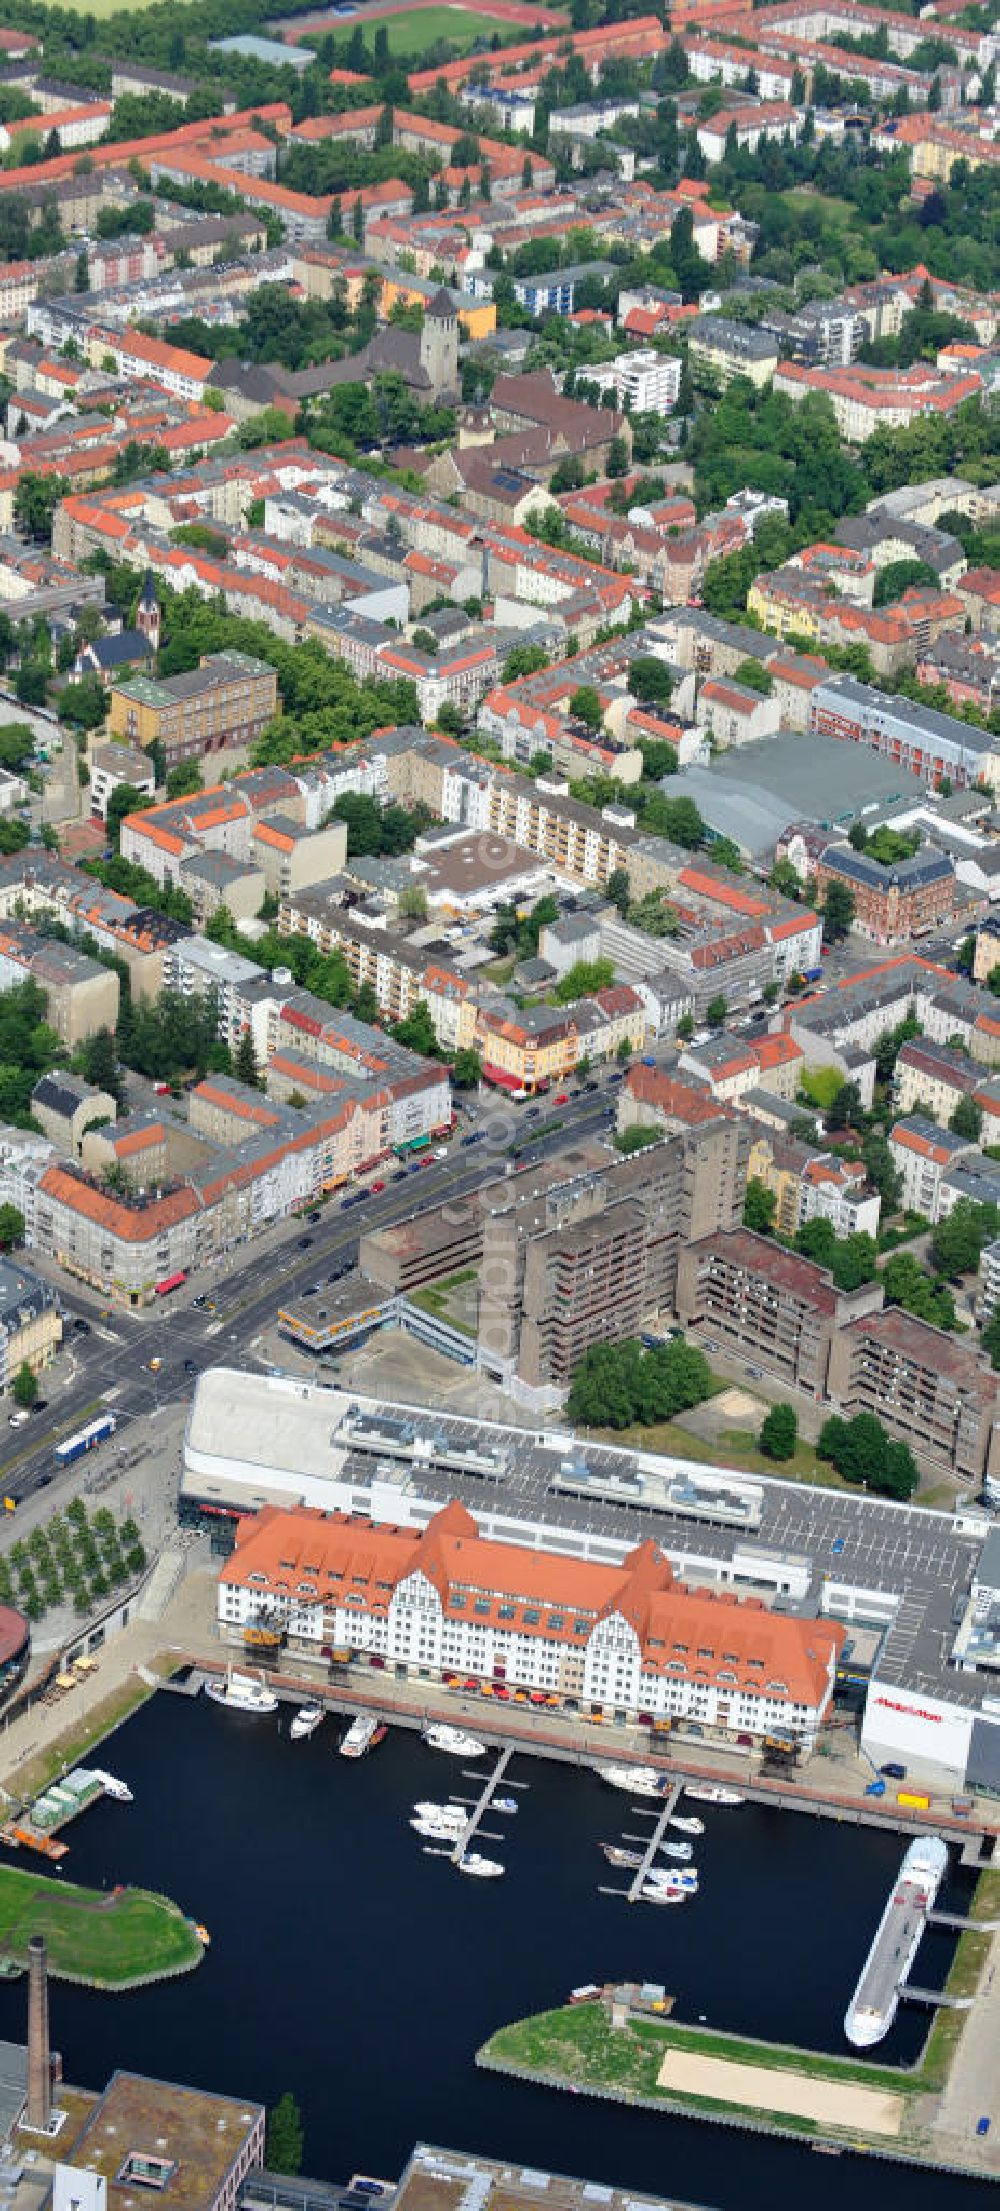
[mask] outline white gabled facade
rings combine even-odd
[[[514,1694],[557,1697],[602,1715],[693,1724],[731,1739],[781,1731],[810,1746],[829,1706],[844,1631],[834,1623],[775,1615],[756,1600],[684,1588],[651,1541],[637,1548],[617,1568],[481,1538],[471,1514],[453,1500],[422,1531],[368,1524],[301,1506],[287,1511],[268,1506],[239,1523],[236,1551],[219,1573],[218,1616],[223,1638],[240,1645],[262,1627],[278,1630],[300,1657],[358,1659],[403,1678],[475,1681],[503,1700]]]

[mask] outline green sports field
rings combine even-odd
[[[0,1870],[0,1957],[21,1966],[27,1963],[29,1938],[41,1934],[47,1942],[50,1968],[55,1975],[92,1981],[110,1989],[184,1970],[200,1962],[203,1945],[189,1922],[170,1900],[136,1888],[103,1893],[4,1866]]]
[[[386,28],[391,53],[403,59],[415,59],[442,40],[447,40],[463,52],[469,50],[477,40],[490,39],[496,32],[504,44],[525,40],[524,26],[491,17],[488,10],[478,14],[462,7],[433,5],[375,19],[360,19],[360,25],[369,44],[375,28]],[[332,35],[340,43],[347,43],[359,21],[349,18],[332,29]]]

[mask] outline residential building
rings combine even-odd
[[[611,362],[586,368],[582,373],[586,381],[596,385],[601,392],[613,392],[616,405],[634,414],[654,413],[667,416],[673,408],[679,395],[682,365],[680,358],[662,353],[652,348],[640,348],[616,356]]]
[[[80,1159],[84,1135],[88,1128],[98,1123],[114,1120],[118,1109],[117,1102],[111,1093],[98,1089],[66,1069],[58,1069],[42,1075],[34,1086],[31,1096],[31,1116],[38,1123],[49,1142],[63,1157]]]
[[[960,790],[982,782],[995,791],[1000,785],[1000,761],[995,738],[965,722],[897,696],[889,696],[845,675],[817,685],[810,700],[810,729],[851,742],[865,744],[922,781],[937,786],[945,779]]]
[[[118,1017],[120,986],[117,973],[74,947],[44,936],[22,923],[8,922],[0,925],[0,990],[15,987],[30,978],[46,993],[46,1020],[70,1051],[100,1028],[115,1029]]]
[[[949,1123],[957,1105],[965,1097],[973,1097],[982,1078],[982,1067],[963,1049],[920,1036],[906,1039],[897,1055],[893,1084],[894,1102],[903,1116],[918,1112],[925,1118],[942,1125]]]
[[[779,707],[776,698],[730,679],[710,678],[699,690],[695,712],[698,726],[707,729],[717,745],[723,748],[742,745],[777,733],[780,725]]]
[[[687,325],[689,355],[693,372],[705,376],[718,388],[723,388],[736,377],[745,377],[759,389],[773,378],[778,362],[778,347],[774,338],[750,324],[733,321],[718,315],[700,315]]]
[[[421,1532],[390,1526],[360,1528],[345,1515],[267,1507],[238,1525],[235,1551],[219,1574],[218,1615],[222,1637],[243,1647],[247,1628],[259,1620],[277,1625],[291,1654],[317,1658],[330,1646],[414,1679],[440,1677],[448,1671],[586,1702],[597,1716],[629,1718],[642,1710],[678,1724],[688,1719],[728,1736],[786,1731],[809,1749],[832,1700],[836,1665],[846,1632],[837,1624],[771,1614],[758,1601],[685,1587],[651,1539],[630,1553],[620,1566],[609,1566],[481,1537],[475,1518],[454,1499]]]
[[[275,670],[270,665],[242,652],[227,651],[205,657],[196,671],[162,679],[139,677],[111,688],[110,725],[111,734],[147,751],[154,742],[162,746],[168,767],[237,745],[249,747],[280,711]]]
[[[89,796],[91,813],[106,820],[109,799],[116,788],[124,783],[151,801],[155,795],[156,781],[155,770],[149,755],[137,746],[125,742],[98,746],[92,750],[89,766],[90,774]]]
[[[853,931],[880,945],[889,946],[906,943],[947,923],[954,913],[956,902],[955,868],[946,854],[926,844],[911,856],[885,864],[845,841],[826,846],[815,865],[816,897],[825,897],[828,884],[835,880],[849,890],[854,900]]]
[[[979,1299],[978,1317],[981,1325],[991,1321],[1000,1302],[1000,1239],[995,1239],[985,1246],[980,1257],[980,1278],[982,1286]]]
[[[882,1285],[866,1285],[851,1294],[839,1292],[829,1271],[743,1228],[689,1245],[679,1256],[676,1301],[678,1317],[685,1328],[698,1325],[735,1348],[738,1358],[755,1358],[770,1376],[821,1399],[828,1394],[828,1373],[833,1343],[850,1320],[882,1304]]]
[[[998,1422],[998,1378],[985,1360],[955,1336],[938,1329],[894,1306],[853,1317],[839,1330],[831,1351],[828,1390],[848,1418],[862,1411],[874,1414],[894,1438],[907,1443],[920,1463],[977,1485],[1000,1468],[1000,1426]]]
[[[673,1309],[679,1252],[691,1239],[734,1227],[741,1217],[748,1143],[746,1126],[722,1107],[714,1106],[702,1121],[664,1132],[663,1142],[600,1169],[507,1194],[500,1186],[484,1217],[478,1322],[481,1364],[527,1402],[541,1407],[562,1401],[577,1364],[592,1344],[637,1333],[644,1322]]]
[[[940,1190],[942,1180],[960,1158],[976,1149],[974,1143],[914,1113],[896,1122],[890,1131],[888,1141],[894,1164],[902,1178],[902,1204],[907,1211],[924,1215],[929,1221],[936,1221],[939,1214]]]
[[[26,1366],[35,1377],[51,1362],[62,1339],[63,1327],[58,1295],[52,1285],[7,1256],[0,1259],[0,1394],[7,1394],[20,1370]]]

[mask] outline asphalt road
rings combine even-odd
[[[191,1394],[198,1371],[215,1363],[254,1364],[253,1343],[273,1321],[278,1307],[337,1266],[356,1261],[359,1234],[368,1229],[389,1226],[451,1199],[462,1199],[511,1165],[511,1146],[516,1143],[522,1167],[610,1129],[617,1089],[605,1075],[594,1093],[573,1093],[563,1108],[546,1099],[531,1120],[524,1106],[481,1100],[468,1108],[461,1129],[484,1128],[488,1133],[473,1148],[456,1134],[445,1157],[394,1179],[395,1168],[385,1167],[386,1189],[345,1211],[342,1198],[328,1201],[315,1224],[299,1219],[277,1224],[211,1267],[192,1273],[183,1289],[139,1314],[114,1308],[109,1321],[100,1319],[106,1302],[55,1268],[44,1271],[58,1283],[65,1316],[64,1350],[43,1381],[44,1410],[22,1427],[0,1431],[0,1487],[18,1502],[45,1486],[67,1490],[78,1485],[81,1460],[63,1471],[54,1457],[55,1445],[106,1408],[120,1421],[116,1444],[135,1442],[140,1424],[155,1420],[163,1407]],[[533,1134],[555,1118],[562,1124],[553,1134]],[[216,1305],[214,1313],[191,1302],[202,1294]],[[149,1365],[154,1356],[163,1362],[155,1374]]]

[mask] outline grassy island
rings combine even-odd
[[[203,1944],[193,1925],[170,1900],[140,1889],[124,1888],[103,1893],[41,1875],[3,1867],[0,1871],[0,1965],[16,1970],[27,1965],[29,1938],[37,1934],[45,1937],[52,1975],[108,1989],[124,1989],[190,1970],[202,1961]]]
[[[624,2101],[708,2111],[724,2107],[803,2134],[829,2134],[843,2128],[855,2134],[877,2119],[876,2132],[899,2133],[904,2101],[920,2085],[912,2073],[664,2021],[632,2017],[627,2027],[612,2027],[608,2005],[594,2001],[535,2015],[501,2028],[480,2051],[479,2059],[486,2067],[508,2069],[565,2087],[608,2095]]]

